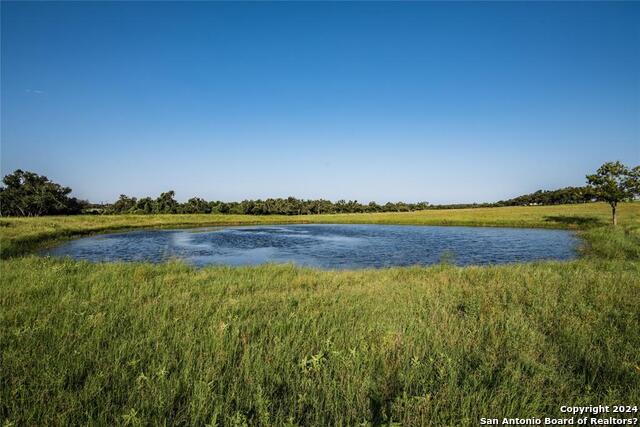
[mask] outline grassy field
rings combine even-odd
[[[620,228],[608,227],[609,210],[604,204],[438,211],[390,214],[265,217],[198,215],[0,219],[1,268],[0,291],[0,420],[6,425],[333,425],[478,425],[480,417],[531,417],[560,416],[560,405],[639,404],[640,396],[640,202],[620,207]],[[192,268],[182,264],[96,264],[31,256],[25,252],[71,236],[129,228],[278,222],[330,222],[515,226],[576,228],[586,240],[582,258],[569,262],[546,262],[486,267],[437,266],[337,272],[282,266]]]

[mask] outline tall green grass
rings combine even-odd
[[[183,264],[101,264],[28,256],[5,258],[0,265],[0,419],[4,425],[388,425],[478,425],[480,417],[560,416],[560,405],[637,404],[640,398],[640,261],[636,205],[628,205],[624,226],[616,229],[583,218],[598,217],[598,206],[575,212],[573,207],[558,207],[552,212],[536,209],[510,210],[473,213],[446,211],[448,222],[463,221],[505,226],[520,221],[529,225],[544,224],[549,215],[566,226],[577,223],[585,240],[584,257],[570,262],[542,262],[485,267],[438,266],[351,271],[322,271],[291,266],[215,267],[196,269]],[[121,217],[8,220],[3,236],[13,242],[44,235],[37,245],[62,235],[110,229],[120,220],[119,226],[168,225],[166,218],[120,219]],[[435,221],[430,215],[396,215],[403,221]],[[371,223],[388,221],[387,215],[371,219]]]
[[[559,415],[560,405],[637,403],[640,399],[640,273],[638,263],[625,261],[555,263],[461,268],[446,266],[349,272],[324,272],[285,266],[193,269],[184,265],[97,264],[30,257],[10,261],[3,269],[0,332],[2,383],[0,417],[17,424],[60,425],[98,424],[283,425],[346,425],[398,422],[409,425],[477,425],[480,417],[515,417]]]

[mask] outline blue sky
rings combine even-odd
[[[640,3],[130,3],[16,3],[2,2],[2,89],[1,168],[3,175],[19,168],[35,171],[73,188],[76,195],[94,201],[111,201],[123,193],[134,196],[153,195],[173,188],[181,201],[193,196],[225,200],[295,196],[305,198],[424,201],[435,203],[496,201],[532,191],[584,184],[584,175],[608,160],[620,160],[629,165],[640,164]]]

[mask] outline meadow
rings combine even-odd
[[[609,206],[600,204],[425,211],[401,213],[269,217],[209,215],[89,216],[0,219],[0,417],[3,425],[387,425],[478,425],[481,418],[561,416],[559,406],[639,404],[640,400],[640,202],[619,206],[620,227],[609,226]],[[74,236],[135,228],[302,222],[501,226],[567,228],[576,230],[584,240],[580,258],[569,262],[549,262],[461,268],[445,263],[436,266],[349,271],[323,271],[286,265],[195,268],[176,262],[157,265],[130,263],[95,264],[35,256],[29,252]]]

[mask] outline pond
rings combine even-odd
[[[573,233],[559,230],[510,228],[376,225],[313,224],[309,225],[248,226],[171,230],[146,230],[81,238],[44,251],[44,255],[67,256],[77,259],[100,262],[107,261],[137,261],[160,262],[172,259],[180,259],[196,266],[215,265],[254,265],[264,263],[288,263],[330,269],[352,269],[435,264],[444,260],[460,265],[513,263],[547,259],[564,260],[574,258],[579,241]]]

